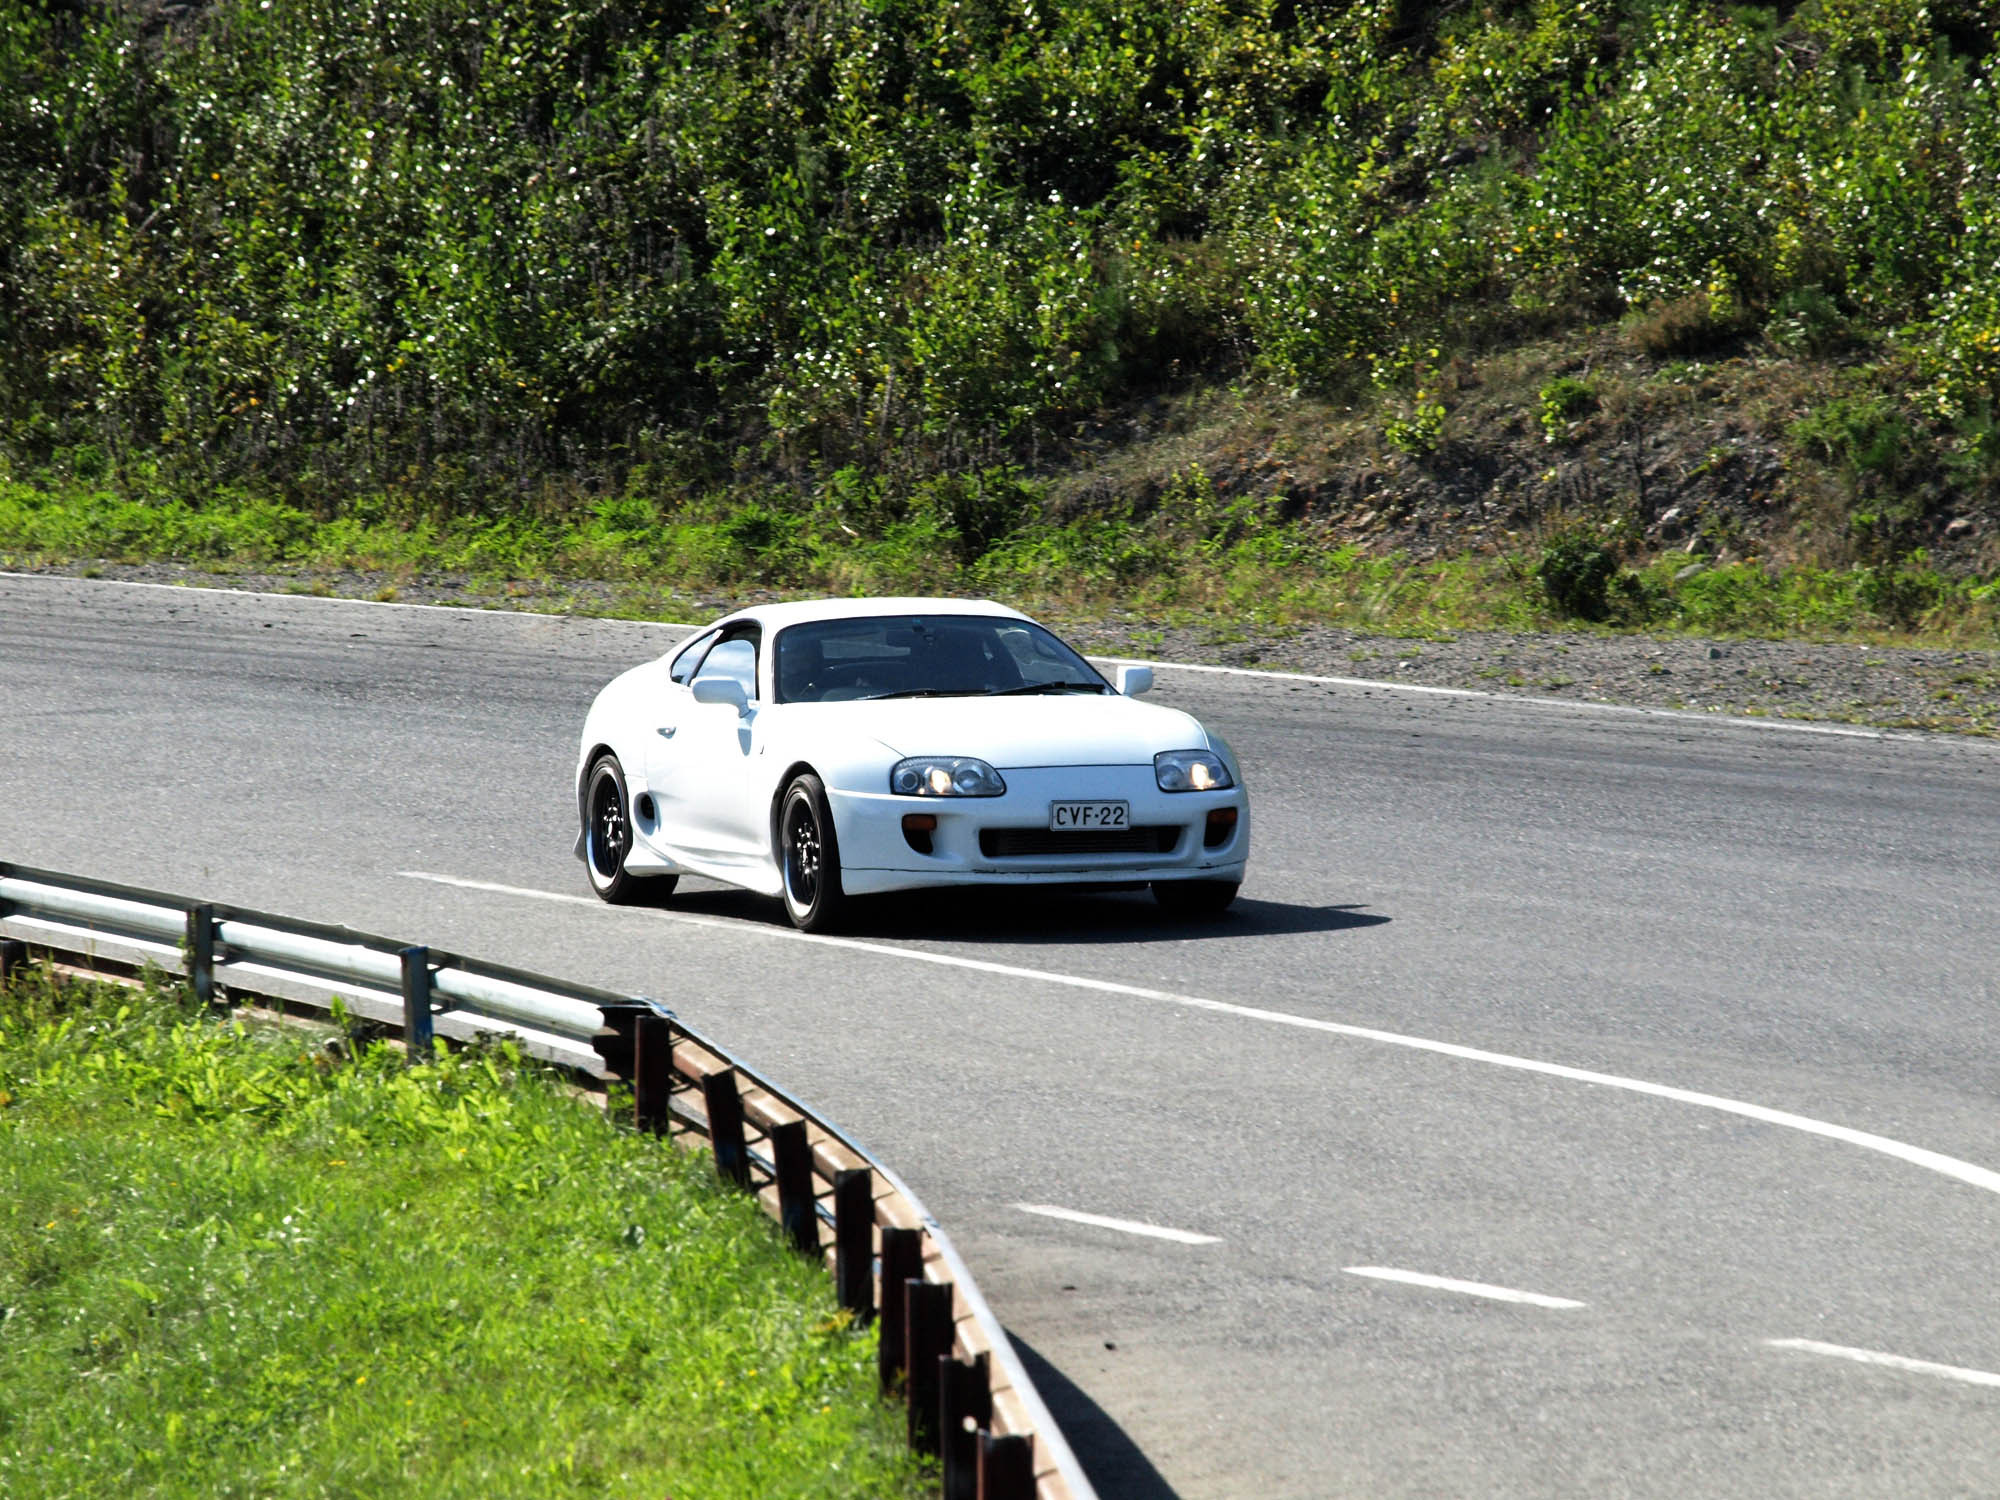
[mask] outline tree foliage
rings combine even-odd
[[[2000,406],[2000,129],[1994,89],[1995,0],[1813,0],[1778,12],[1673,0],[1494,0],[1479,9],[1414,0],[714,0],[360,0],[216,0],[193,8],[140,0],[0,0],[0,447],[14,463],[159,481],[179,494],[240,483],[327,511],[356,489],[491,505],[557,480],[588,489],[778,457],[820,471],[1004,464],[1097,409],[1171,382],[1248,372],[1318,389],[1373,380],[1405,350],[1521,318],[1701,302],[1729,329],[1807,307],[1906,344],[1942,417]]]

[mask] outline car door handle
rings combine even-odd
[[[662,737],[670,739],[675,735],[678,726],[659,726],[656,732]]]

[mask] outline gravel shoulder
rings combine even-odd
[[[1541,633],[1471,632],[1425,638],[1385,636],[1326,626],[1274,630],[1226,620],[1168,626],[1130,618],[1059,620],[1070,641],[1092,653],[1488,691],[1496,694],[2000,737],[2000,651],[1603,633],[1585,630]],[[123,564],[86,562],[21,570],[49,575],[442,605],[630,616],[636,612],[630,587],[597,579],[494,587],[451,576],[413,580],[363,573],[209,572],[167,563]],[[702,620],[757,598],[658,593],[642,612],[653,618]]]

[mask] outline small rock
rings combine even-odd
[[[1704,561],[1695,561],[1684,566],[1677,571],[1674,576],[1674,583],[1685,582],[1707,570],[1708,564]]]
[[[1705,550],[1705,543],[1699,534],[1689,538],[1684,549],[1685,552],[1692,555]]]
[[[1716,660],[1723,659],[1727,653],[1721,648],[1712,646],[1707,649],[1707,657],[1711,660]]]
[[[1681,506],[1673,506],[1664,511],[1656,520],[1655,527],[1664,538],[1671,539],[1678,537],[1685,525],[1685,513]]]
[[[1960,517],[1954,519],[1945,527],[1944,534],[1948,539],[1955,539],[1969,536],[1975,529],[1974,523],[1968,518]]]

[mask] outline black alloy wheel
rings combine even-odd
[[[823,783],[813,774],[805,772],[790,782],[782,799],[778,821],[779,856],[787,914],[797,928],[810,932],[826,931],[837,922],[847,905],[841,885],[838,849]]]
[[[585,864],[593,891],[604,901],[614,904],[632,904],[650,896],[665,896],[675,884],[674,876],[648,880],[632,875],[626,867],[633,839],[629,797],[617,757],[606,754],[593,763],[587,779],[583,810],[585,821]]]

